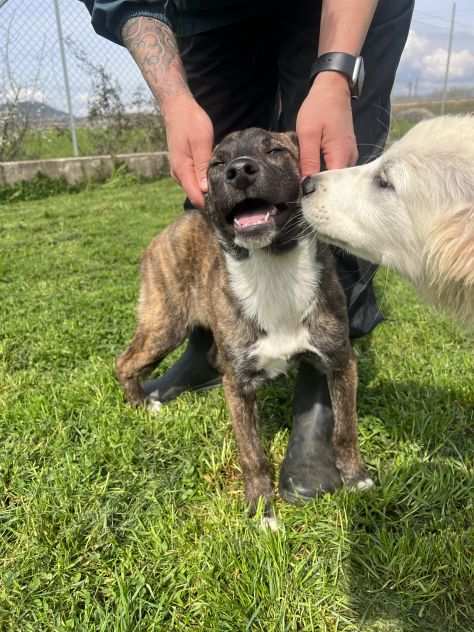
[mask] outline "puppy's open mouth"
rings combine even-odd
[[[278,204],[273,204],[261,199],[257,199],[249,198],[238,203],[228,214],[226,218],[228,224],[232,224],[235,231],[242,233],[247,232],[251,232],[268,227],[276,227],[281,228],[290,216],[292,205],[284,203]]]

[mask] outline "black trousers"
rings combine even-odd
[[[177,39],[190,88],[197,100],[213,121],[216,144],[229,132],[255,126],[278,131],[294,130],[298,111],[311,86],[308,79],[311,66],[317,56],[321,3],[314,0],[294,0],[289,14],[286,2],[284,11],[278,2],[272,15],[260,16],[192,36]],[[380,0],[362,51],[366,70],[366,79],[362,97],[353,103],[354,126],[359,149],[359,163],[366,163],[379,155],[385,145],[390,123],[390,96],[396,72],[408,33],[415,0]],[[353,339],[368,334],[382,319],[376,301],[371,281],[376,269],[374,265],[341,251],[335,251],[338,273],[346,295],[350,321],[350,334]]]

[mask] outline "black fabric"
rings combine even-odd
[[[203,32],[208,32],[221,27],[238,22],[246,18],[258,15],[262,16],[273,10],[276,4],[281,5],[286,0],[259,0],[257,2],[250,0],[196,0],[79,0],[86,6],[91,16],[91,23],[98,34],[116,43],[123,45],[121,31],[127,20],[136,17],[152,17],[166,24],[178,35],[188,36]]]
[[[151,17],[162,22],[171,28],[174,28],[174,22],[175,5],[167,0],[79,0],[85,5],[91,16],[91,23],[96,33],[115,43],[123,45],[121,32],[123,27],[127,21],[135,17]]]
[[[247,5],[252,4],[252,0],[174,0],[175,4],[180,11],[192,13],[192,12],[203,13],[218,10],[222,8],[228,8],[232,6],[244,7]]]
[[[196,99],[208,113],[214,125],[216,143],[229,132],[255,126],[281,131],[294,130],[298,111],[310,87],[310,69],[317,56],[321,3],[314,0],[301,0],[292,4],[290,12],[287,5],[276,5],[274,11],[266,16],[243,19],[239,23],[187,37],[178,37],[178,44],[190,87]],[[354,123],[359,149],[359,163],[369,162],[380,154],[386,141],[390,120],[390,95],[399,61],[408,33],[415,0],[380,0],[362,52],[365,61],[366,79],[362,97],[353,103]],[[371,280],[377,267],[353,256],[335,250],[338,273],[346,295],[350,320],[351,337],[356,338],[370,332],[383,318],[377,306]]]

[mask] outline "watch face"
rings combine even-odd
[[[365,71],[363,59],[361,56],[356,58],[353,71],[352,79],[352,83],[353,95],[358,98],[361,95],[364,83],[365,75]]]

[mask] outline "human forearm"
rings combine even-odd
[[[320,168],[320,153],[324,158],[327,169],[343,168],[356,162],[358,154],[352,119],[351,94],[349,83],[345,75],[336,71],[324,71],[317,75],[299,112],[297,122],[297,131],[300,144],[300,163],[302,176],[318,172]],[[319,41],[319,54],[334,52],[343,52],[356,56],[360,54],[379,0],[323,0]]]
[[[192,98],[186,81],[185,72],[182,64],[174,35],[170,28],[162,22],[156,19],[148,17],[136,17],[127,21],[122,30],[123,41],[135,60],[158,103],[166,119],[169,110],[178,97]]]
[[[166,24],[154,18],[141,16],[128,20],[121,31],[124,43],[134,58],[158,103],[165,122],[171,174],[182,186],[193,203],[200,208],[204,205],[204,193],[207,188],[207,168],[213,146],[213,128],[209,117],[194,99],[187,85],[185,73],[173,32]]]
[[[359,55],[365,40],[371,22],[379,0],[323,0],[319,44],[319,54],[336,51],[348,53],[354,55]]]

